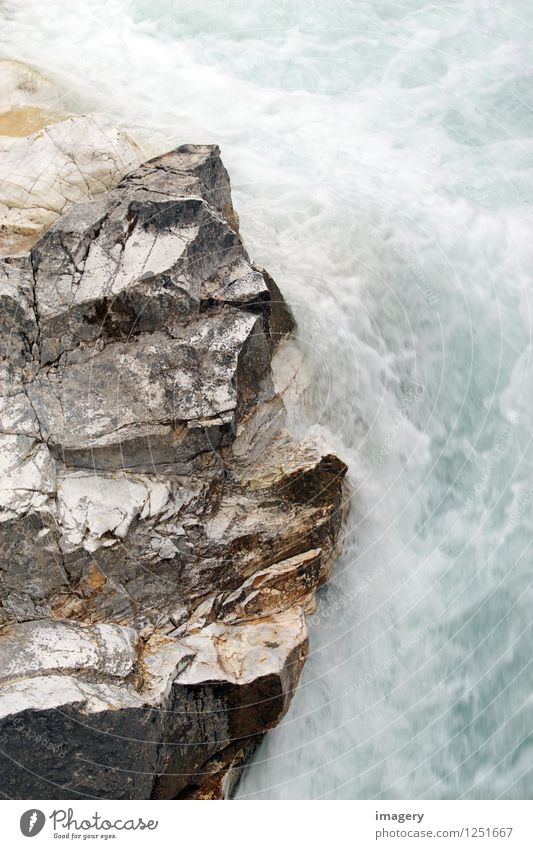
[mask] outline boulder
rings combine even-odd
[[[141,165],[97,197],[72,204],[27,253],[0,262],[0,374],[0,730],[2,741],[0,791],[13,798],[218,798],[229,793],[253,748],[287,711],[308,651],[305,613],[313,610],[316,589],[327,579],[341,539],[345,464],[312,438],[298,442],[286,429],[284,401],[276,391],[272,362],[280,361],[294,320],[273,279],[251,261],[241,241],[228,178],[216,146],[187,145]]]

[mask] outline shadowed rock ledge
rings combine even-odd
[[[341,525],[344,464],[313,441],[298,442],[286,431],[284,403],[274,388],[271,358],[294,324],[273,279],[251,263],[240,238],[227,175],[215,146],[185,146],[142,165],[97,199],[72,205],[26,254],[0,261],[0,360],[2,395],[0,402],[0,676],[0,792],[13,798],[218,798],[229,793],[232,781],[262,735],[280,721],[288,707],[309,649],[304,614],[313,609],[315,589],[327,579],[337,549]]]

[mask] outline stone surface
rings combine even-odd
[[[185,146],[139,167],[98,198],[72,205],[27,253],[0,262],[0,668],[1,792],[15,798],[218,798],[229,793],[252,749],[287,711],[307,653],[305,613],[313,609],[315,590],[328,576],[340,541],[345,464],[312,438],[299,442],[286,430],[284,401],[276,391],[273,361],[282,362],[293,319],[273,279],[251,262],[241,242],[227,174],[215,146]]]
[[[60,98],[53,85],[35,71],[21,63],[3,60],[0,66],[0,253],[13,255],[28,249],[48,227],[74,203],[91,198],[108,191],[129,171],[143,159],[139,147],[126,133],[101,115],[69,116],[61,106]]]
[[[88,627],[57,622],[10,626],[0,656],[6,664],[0,697],[0,731],[2,738],[2,790],[13,797],[64,798],[95,796],[102,798],[171,798],[202,785],[203,766],[218,754],[219,770],[251,741],[278,722],[287,709],[307,651],[307,637],[302,614],[286,613],[251,626],[230,627],[217,623],[181,641],[155,634],[139,653],[132,629],[108,625]],[[205,770],[206,777],[213,768],[211,763]]]

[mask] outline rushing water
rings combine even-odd
[[[186,141],[218,141],[231,174],[244,235],[254,257],[269,268],[294,306],[312,381],[296,427],[315,426],[350,464],[351,504],[344,552],[311,624],[311,654],[292,708],[281,726],[266,738],[238,791],[241,797],[288,798],[523,798],[531,795],[531,550],[533,502],[531,316],[533,253],[533,10],[528,0],[454,0],[449,3],[297,0],[205,2],[158,0],[3,0],[0,47],[4,56],[30,61],[58,81],[71,108],[105,111],[146,139],[151,151]]]

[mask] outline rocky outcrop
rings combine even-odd
[[[327,579],[340,538],[344,464],[312,440],[297,442],[286,429],[284,402],[274,389],[272,355],[292,328],[293,320],[272,278],[251,262],[241,242],[228,179],[216,146],[185,146],[135,169],[113,189],[90,201],[73,205],[26,254],[0,262],[2,396],[0,402],[0,657],[1,792],[17,798],[168,798],[224,796],[258,740],[286,713],[308,651],[305,613],[313,609],[315,589]]]
[[[121,129],[102,115],[69,116],[60,104],[60,99],[51,83],[30,68],[20,63],[3,60],[0,64],[0,254],[19,252],[29,249],[46,229],[74,203],[94,198],[114,187],[123,176],[142,162],[142,154],[137,144]]]

